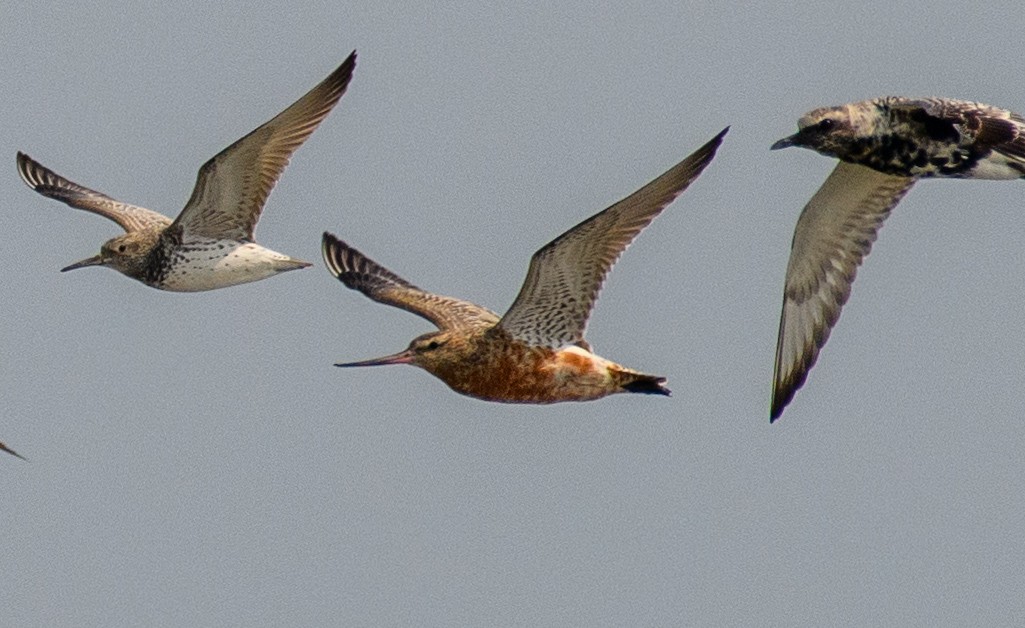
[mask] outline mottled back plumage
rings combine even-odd
[[[1002,179],[1021,178],[1025,173],[1025,119],[1011,111],[979,103],[952,99],[884,97],[837,106],[816,109],[799,118],[797,133],[776,143],[773,147],[802,146],[851,163],[857,163],[894,176]]]
[[[1025,119],[1013,112],[979,103],[952,99],[887,97],[813,110],[800,118],[797,133],[773,144],[773,149],[799,145],[842,160],[805,208],[796,225],[786,278],[784,300],[776,354],[770,419],[775,421],[803,383],[849,295],[858,266],[869,251],[885,218],[919,178],[1019,179],[1025,177]]]

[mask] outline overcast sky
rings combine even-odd
[[[1025,374],[1024,183],[926,180],[897,207],[854,284],[852,297],[808,381],[776,425],[767,418],[786,257],[799,211],[835,164],[807,150],[768,151],[811,108],[889,94],[967,98],[1025,112],[1020,3],[874,1],[761,8],[724,2],[594,3],[506,5],[306,2],[247,6],[200,2],[187,6],[92,3],[56,9],[5,6],[0,24],[2,240],[5,323],[0,329],[0,439],[30,459],[0,458],[1,622],[11,626],[660,625],[1012,625],[1025,616]],[[625,395],[582,404],[507,406],[461,397],[424,372],[407,366],[342,371],[331,364],[397,352],[430,324],[344,288],[319,261],[320,234],[328,229],[414,284],[503,311],[518,293],[531,253],[568,228],[635,190],[728,126],[733,128],[707,171],[638,238],[611,274],[589,325],[588,340],[603,357],[668,378],[673,397]],[[360,58],[348,93],[285,170],[256,232],[263,245],[316,263],[315,267],[208,294],[164,294],[104,268],[61,273],[57,269],[96,253],[118,226],[32,193],[14,171],[17,149],[75,181],[174,217],[187,201],[201,163],[287,106],[332,71],[355,48]]]

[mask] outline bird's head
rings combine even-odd
[[[101,246],[100,254],[80,261],[61,269],[62,272],[90,266],[107,266],[129,276],[136,276],[141,274],[146,266],[148,255],[156,243],[155,237],[146,232],[132,232],[110,239]]]
[[[460,341],[459,337],[451,331],[437,331],[424,334],[413,339],[406,350],[384,357],[355,362],[335,364],[340,367],[352,367],[375,366],[398,364],[410,364],[422,368],[435,375],[446,370],[447,366],[463,359],[463,352],[459,350],[467,343]]]
[[[771,151],[793,146],[806,147],[825,155],[835,157],[843,153],[858,137],[858,129],[847,106],[815,109],[801,117],[798,122],[798,132],[776,142],[771,147]]]

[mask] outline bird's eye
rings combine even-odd
[[[124,253],[126,250],[126,245],[124,244],[120,244],[117,249],[119,253]]]
[[[818,125],[820,131],[827,132],[833,129],[836,125],[836,121],[828,118],[821,121]]]
[[[437,341],[435,340],[431,340],[425,347],[426,350],[433,350],[437,349],[440,345],[441,344]]]

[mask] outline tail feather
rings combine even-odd
[[[671,396],[671,391],[663,384],[667,381],[665,377],[655,376],[638,373],[623,373],[624,378],[621,384],[621,388],[625,391],[633,393],[656,394]]]

